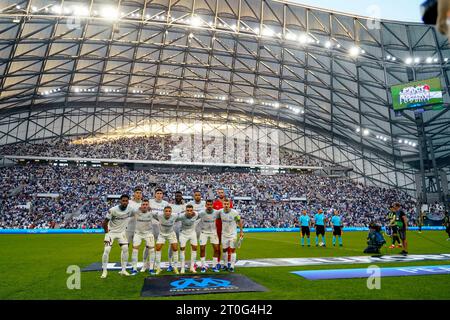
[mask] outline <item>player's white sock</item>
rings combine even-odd
[[[149,250],[147,246],[144,249],[143,258],[143,262],[145,267],[145,263],[148,261],[149,255]]]
[[[156,255],[155,264],[156,268],[160,268],[161,266],[161,249],[160,251],[156,251]]]
[[[103,271],[107,270],[107,266],[109,259],[109,255],[111,250],[111,246],[105,246],[102,258],[102,265]]]
[[[132,253],[132,266],[133,270],[136,270],[137,269],[138,255],[138,251],[140,250],[133,248]]]
[[[155,250],[154,248],[150,248],[149,251],[149,268],[150,270],[154,270],[155,268]]]
[[[200,261],[201,259],[201,267],[204,267],[205,266],[205,262],[206,258],[205,257],[201,257]]]
[[[177,268],[178,260],[178,251],[174,251],[173,254],[173,258],[172,256],[173,262],[173,267],[176,268]]]
[[[128,260],[128,254],[129,256],[128,250],[128,246],[124,245],[122,245],[121,263],[122,271],[126,271],[126,268]]]
[[[181,268],[184,268],[185,264],[185,251],[181,251],[180,249],[180,264]]]
[[[172,246],[169,246],[168,251],[168,257],[169,265],[172,265],[173,259],[173,251],[171,247]]]
[[[191,253],[191,260],[190,267],[193,268],[196,262],[197,252],[196,250],[192,250]]]
[[[225,250],[222,255],[222,259],[221,264],[226,266],[227,265],[226,260],[227,256],[227,252]]]
[[[219,264],[219,258],[217,257],[213,257],[214,266],[218,266],[216,265]]]
[[[236,252],[232,253],[231,254],[231,267],[234,268],[236,260]]]

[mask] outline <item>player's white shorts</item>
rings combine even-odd
[[[232,235],[228,235],[222,234],[221,240],[222,248],[230,248],[234,249],[236,245],[236,242],[237,234]]]
[[[187,241],[189,241],[191,245],[196,246],[198,245],[197,235],[194,229],[193,232],[188,233],[180,232],[179,239],[180,243],[180,247],[184,248],[186,245]]]
[[[151,247],[150,248],[155,246],[154,235],[151,233],[135,233],[134,235],[133,242],[133,246],[135,247],[140,246],[141,242],[144,241],[145,241],[147,247]]]
[[[159,233],[156,244],[165,244],[167,240],[171,244],[176,244],[178,243],[177,239],[176,234],[177,233],[173,232],[169,234],[165,234]]]
[[[120,233],[110,232],[105,234],[104,241],[109,241],[112,247],[114,240],[118,239],[119,244],[128,244],[127,236],[125,231]]]
[[[207,244],[209,238],[210,243],[218,245],[219,243],[219,239],[217,233],[207,233],[201,232],[199,241],[201,246],[203,246]]]

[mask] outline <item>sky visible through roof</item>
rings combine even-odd
[[[391,20],[414,22],[421,22],[421,14],[420,5],[426,0],[289,0],[288,2],[303,4],[310,6],[347,13],[384,19]]]

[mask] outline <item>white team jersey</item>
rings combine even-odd
[[[127,232],[134,232],[136,228],[136,218],[133,216],[132,216],[129,221],[127,228]],[[130,199],[129,202],[128,206],[132,207],[134,210],[138,210],[142,203],[142,201],[140,201],[138,202],[133,199]]]
[[[178,215],[179,214],[184,213],[186,206],[187,205],[183,203],[181,204],[170,204],[170,205],[172,208],[172,214]]]
[[[237,224],[236,222],[240,220],[240,215],[236,210],[232,209],[229,210],[231,211],[225,212],[224,209],[220,209],[219,212],[222,223],[222,234],[226,236],[232,236],[236,234],[237,232],[236,227],[237,229]]]
[[[158,215],[153,213],[153,217],[159,221],[160,229],[160,234],[164,235],[168,235],[174,232],[174,226],[176,221],[178,221],[178,216],[173,214],[172,213],[169,219],[165,218],[163,213]]]
[[[187,204],[191,204],[193,207],[194,211],[198,213],[204,211],[206,206],[206,202],[202,200],[198,203],[196,203],[194,199]],[[196,223],[197,226],[201,221],[199,218]]]
[[[125,232],[126,229],[128,225],[130,216],[132,215],[133,208],[128,205],[126,209],[122,210],[117,206],[110,208],[105,218],[109,220],[108,225],[109,232],[116,233],[120,233]]]
[[[151,211],[143,212],[139,209],[133,211],[135,219],[136,219],[136,226],[135,231],[138,233],[145,234],[150,233],[153,231],[152,222],[153,218],[153,214]]]
[[[199,213],[199,217],[201,222],[201,226],[202,226],[201,232],[206,233],[210,233],[217,234],[216,221],[220,216],[219,214],[219,210],[215,210],[213,208],[211,213],[209,213],[205,210],[204,210]]]
[[[150,209],[151,207],[151,212],[158,215],[163,214],[164,208],[164,207],[169,206],[169,203],[167,201],[163,200],[159,201],[159,202],[154,199],[150,199],[149,201]],[[159,221],[155,221],[153,222],[157,222]]]
[[[173,203],[169,205],[172,207],[172,214],[177,215],[177,216],[184,213],[186,207],[186,203],[178,204]],[[181,222],[176,222],[174,228],[176,233],[178,233],[180,230],[181,226]]]
[[[181,221],[181,232],[186,234],[188,233],[195,232],[195,229],[196,223],[199,219],[199,215],[195,212],[194,211],[195,215],[193,217],[189,218],[187,217],[185,213],[179,215],[178,217],[178,221]]]
[[[195,212],[199,212],[204,211],[206,206],[206,202],[202,200],[198,203],[195,202],[195,200],[193,200],[188,203],[188,204],[192,205]]]

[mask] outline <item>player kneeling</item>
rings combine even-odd
[[[122,195],[120,198],[120,205],[114,207],[110,209],[103,223],[103,227],[105,232],[104,243],[104,250],[102,258],[102,268],[103,270],[101,278],[107,278],[107,267],[109,259],[109,255],[114,241],[117,239],[121,248],[121,271],[118,273],[125,276],[130,276],[126,269],[128,258],[128,242],[126,234],[126,231],[133,209],[132,207],[128,206],[129,202],[129,195]]]
[[[181,222],[181,227],[179,239],[180,241],[180,250],[181,270],[181,274],[185,274],[185,248],[188,241],[190,242],[191,246],[191,251],[190,272],[197,273],[194,267],[197,254],[197,236],[195,228],[196,226],[196,222],[199,217],[197,213],[193,211],[193,205],[189,204],[186,207],[185,213],[180,214],[177,220]]]
[[[222,222],[222,239],[221,239],[223,254],[223,260],[222,262],[225,266],[225,260],[226,254],[229,248],[231,249],[231,262],[229,262],[226,268],[229,272],[234,272],[234,268],[236,260],[236,249],[237,227],[237,223],[239,223],[240,233],[240,238],[243,239],[243,222],[239,214],[236,210],[230,208],[230,202],[228,198],[223,201],[224,208],[219,211],[220,218]]]
[[[146,256],[144,252],[143,265],[141,272],[145,272],[148,268],[150,270],[150,274],[154,274],[153,270],[154,266],[154,258],[155,254],[154,245],[155,247],[154,241],[153,228],[152,224],[153,216],[149,204],[149,200],[144,199],[140,207],[134,210],[133,213],[136,219],[136,227],[133,239],[132,266],[132,275],[137,275],[137,265],[139,248],[142,241],[145,241],[146,248],[149,252]]]

